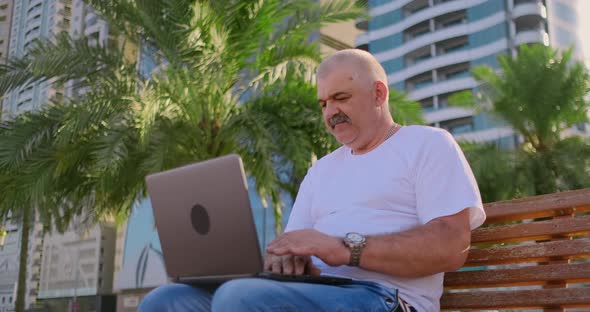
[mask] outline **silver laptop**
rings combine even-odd
[[[263,272],[263,261],[249,200],[247,183],[241,159],[238,155],[233,154],[146,176],[147,187],[154,213],[155,221],[161,243],[167,274],[176,281],[194,284],[220,283],[233,278],[258,276],[280,280],[329,284],[337,284],[350,283],[350,279],[325,276],[287,276]]]

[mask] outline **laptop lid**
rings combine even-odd
[[[233,154],[146,176],[147,189],[153,208],[155,221],[161,243],[167,273],[175,279],[254,274],[262,271],[263,263],[249,200],[247,183],[241,159],[238,155]]]

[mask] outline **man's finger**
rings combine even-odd
[[[294,259],[294,263],[295,267],[294,274],[297,275],[301,275],[304,273],[306,264],[307,261],[305,257],[295,256]]]
[[[273,261],[271,268],[272,272],[278,274],[282,274],[283,272],[282,268],[283,266],[281,262],[282,261]]]
[[[294,274],[294,265],[293,260],[294,262],[294,257],[290,256],[283,256],[282,259],[282,268],[283,274]]]
[[[305,272],[306,274],[313,275],[319,275],[321,274],[321,270],[318,269],[313,263],[311,260],[306,263]]]
[[[272,269],[272,258],[275,256],[268,254],[267,253],[264,259],[264,270],[267,271],[271,271]]]

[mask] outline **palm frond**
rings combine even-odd
[[[71,79],[78,79],[82,81],[76,86],[81,88],[89,85],[94,77],[98,76],[114,78],[115,71],[123,65],[124,61],[122,52],[112,47],[102,47],[98,45],[91,45],[86,38],[75,40],[71,39],[65,33],[58,36],[55,42],[49,40],[36,42],[25,57],[9,59],[5,65],[0,65],[0,94],[3,95],[17,87],[24,88],[30,83],[51,80],[58,84],[62,84]]]

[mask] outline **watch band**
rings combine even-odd
[[[360,258],[362,249],[362,246],[361,245],[358,245],[350,247],[351,253],[349,265],[352,266],[359,266],[360,262]]]

